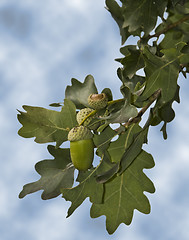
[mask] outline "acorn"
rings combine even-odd
[[[82,109],[77,113],[76,118],[79,125],[82,123],[82,122],[84,123],[82,125],[87,127],[92,130],[94,130],[98,128],[99,127],[99,123],[92,122],[92,120],[94,120],[95,115],[88,117],[84,122],[83,121],[89,114],[94,111],[94,109],[88,108],[84,108]]]
[[[75,168],[81,171],[85,171],[91,167],[92,165],[93,160],[94,156],[94,144],[92,138],[93,138],[93,134],[91,132],[87,127],[83,126],[78,126],[71,129],[68,134],[68,139],[70,142],[70,149],[71,159],[73,164]]]
[[[89,108],[84,108],[82,109],[77,113],[76,118],[79,125],[83,120],[85,118],[92,112],[94,111],[93,109]],[[92,117],[88,117],[84,122],[83,125],[85,126],[89,125],[90,121],[91,123]]]
[[[91,108],[98,110],[106,107],[108,102],[108,98],[106,94],[104,93],[100,93],[102,94],[90,94],[88,98],[88,103]]]

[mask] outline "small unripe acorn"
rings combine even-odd
[[[89,129],[83,126],[79,126],[71,129],[68,134],[68,139],[70,142],[70,150],[71,158],[72,162],[76,169],[84,171],[90,168],[92,165],[93,160],[94,156],[94,146],[93,141],[92,139],[93,135]]]
[[[82,123],[82,122],[84,123],[82,125],[87,127],[92,130],[94,130],[98,128],[99,127],[99,123],[97,122],[98,123],[93,123],[92,120],[94,119],[95,115],[93,116],[88,117],[84,122],[83,121],[89,114],[94,111],[94,109],[88,108],[84,108],[82,109],[77,113],[76,118],[79,125]]]
[[[77,113],[76,117],[78,124],[80,124],[86,116],[90,114],[93,110],[94,109],[88,108],[84,108],[82,109]],[[92,117],[90,117],[86,119],[83,124],[85,126],[89,125],[90,121],[91,123]]]
[[[88,103],[91,108],[96,109],[96,110],[101,109],[107,106],[108,100],[108,98],[106,94],[104,93],[100,93],[102,94],[90,94],[88,98]]]

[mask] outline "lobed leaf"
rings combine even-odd
[[[80,182],[76,187],[68,189],[63,189],[62,194],[63,194],[63,198],[68,201],[71,201],[72,203],[68,211],[68,213],[67,217],[69,217],[83,202],[88,196],[91,202],[101,203],[102,201],[103,190],[103,186],[102,184],[98,184],[96,180],[97,170],[99,168],[96,168],[88,171],[81,171],[78,176],[77,181]]]
[[[24,185],[23,190],[19,193],[19,198],[22,198],[31,193],[33,193],[40,190],[43,190],[41,197],[44,200],[54,198],[61,194],[60,189],[70,188],[73,184],[74,178],[74,171],[75,169],[71,163],[70,154],[70,153],[69,149],[65,149],[57,148],[49,144],[48,149],[49,153],[54,156],[54,160],[45,160],[38,162],[35,166],[36,171],[41,175],[41,177],[38,181],[34,182]]]
[[[128,26],[128,31],[131,32],[138,30],[143,31],[145,35],[149,34],[154,27],[155,27],[157,19],[158,16],[162,17],[164,11],[167,4],[167,0],[139,0],[131,1],[133,0],[129,0],[127,1],[122,1],[124,6],[123,11],[123,15],[124,19],[123,28]],[[141,13],[145,13],[146,14],[141,14]]]
[[[116,133],[110,126],[106,126],[106,127],[99,135],[95,134],[93,139],[94,143],[97,148],[97,155],[101,156],[102,158],[102,156],[109,146],[110,143],[113,137],[117,135],[117,131]]]
[[[89,75],[85,78],[84,83],[79,82],[77,79],[72,78],[71,83],[72,81],[72,86],[67,86],[65,93],[65,96],[66,98],[71,100],[75,105],[77,109],[81,109],[87,107],[89,107],[88,102],[88,96],[93,93],[97,93],[97,89],[95,85],[93,76],[91,75]]]
[[[107,88],[104,88],[102,91],[102,93],[105,93],[108,98],[108,101],[112,101],[113,99],[113,97],[111,89]]]
[[[136,46],[134,50],[134,46],[126,46],[120,49],[121,54],[122,52],[125,56],[125,57],[120,60],[121,64],[124,66],[122,71],[124,76],[129,78],[130,80],[133,77],[138,70],[144,67],[144,64],[143,55],[141,51],[136,49]],[[126,52],[126,55],[125,54]]]
[[[157,125],[162,121],[164,121],[164,125],[162,127],[160,131],[162,131],[164,139],[167,139],[167,134],[166,129],[167,123],[172,121],[174,119],[175,115],[175,113],[172,107],[173,102],[176,101],[179,103],[180,103],[179,92],[180,88],[178,84],[177,86],[177,89],[174,97],[170,101],[163,105],[162,104],[161,99],[158,100],[155,105],[151,112],[152,118],[152,120],[150,124],[153,126]]]
[[[118,163],[120,165],[116,165],[106,171],[100,174],[100,182],[105,182],[109,180],[110,178],[110,173],[118,173],[119,175],[123,173],[135,159],[140,153],[142,150],[142,146],[146,139],[148,128],[149,127],[147,127],[143,129],[137,124],[132,124],[127,130],[126,132],[122,133],[116,141],[110,143],[108,148],[107,150],[111,157],[111,162]]]
[[[145,57],[146,66],[145,69],[147,80],[146,79],[147,82],[144,90],[141,96],[140,96],[138,100],[143,101],[150,97],[151,95],[159,89],[161,89],[161,98],[163,103],[169,102],[174,96],[177,89],[177,80],[179,72],[179,68],[176,62],[178,61],[179,57],[180,56],[177,56],[173,59],[166,59],[166,57],[163,58],[156,56],[150,52],[148,48],[146,47],[144,51]],[[170,53],[171,49],[169,52]]]
[[[19,122],[24,126],[17,132],[21,136],[27,138],[35,137],[35,141],[38,143],[56,142],[58,148],[64,141],[67,141],[67,135],[69,130],[73,127],[77,125],[76,116],[76,109],[74,104],[69,100],[65,98],[64,105],[60,112],[39,107],[23,106],[23,108],[26,112],[19,111],[18,118]]]
[[[105,122],[107,123],[124,123],[128,121],[131,117],[136,117],[138,113],[138,112],[135,106],[131,105],[128,100],[126,100],[122,103],[114,104],[112,105],[108,108],[109,112],[110,112],[108,116],[104,117],[101,118],[107,121]]]
[[[123,28],[123,26],[124,18],[122,13],[122,9],[115,0],[106,0],[106,3],[107,9],[111,14],[114,19],[118,25],[120,30],[120,33],[122,37],[122,44],[124,44],[124,43],[130,35],[129,31],[128,33],[128,28]]]
[[[106,227],[109,234],[113,233],[121,223],[130,224],[132,220],[134,209],[146,214],[150,213],[150,206],[149,202],[147,198],[143,192],[146,191],[152,193],[155,191],[154,185],[147,177],[143,172],[143,168],[151,168],[154,166],[154,162],[152,156],[144,151],[142,151],[137,157],[133,163],[119,176],[114,177],[111,181],[109,181],[104,184],[104,188],[103,203],[93,203],[91,209],[90,214],[92,218],[96,218],[102,215],[106,215]]]

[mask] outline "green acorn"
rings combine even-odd
[[[95,115],[93,116],[88,117],[84,122],[83,121],[89,114],[94,111],[94,109],[88,108],[84,108],[82,109],[77,113],[76,118],[79,125],[82,123],[82,122],[84,123],[82,125],[87,127],[92,130],[94,130],[98,128],[99,127],[99,123],[95,123],[93,124],[92,120],[94,119]]]
[[[86,127],[82,126],[78,126],[71,129],[68,134],[68,139],[70,142],[70,150],[71,158],[72,162],[76,169],[84,171],[90,168],[92,165],[93,160],[94,156],[94,146],[92,138],[93,138],[93,135],[90,130]]]
[[[88,98],[88,103],[91,108],[98,110],[103,108],[107,106],[108,100],[108,98],[106,94],[104,93],[100,93],[102,94],[90,94]]]
[[[91,112],[95,111],[93,109],[89,108],[84,108],[82,109],[77,113],[76,118],[79,125],[87,115],[88,116]],[[89,125],[90,121],[91,123],[92,117],[90,117],[86,119],[83,124],[85,126]]]

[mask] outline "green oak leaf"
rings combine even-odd
[[[124,97],[128,99],[129,94],[136,95],[135,97],[141,95],[144,89],[144,84],[146,80],[145,77],[141,76],[135,74],[131,79],[124,74],[124,70],[120,68],[118,68],[117,73],[118,76],[121,81],[122,81],[123,85],[121,87],[121,92],[123,93]]]
[[[170,3],[175,7],[179,4],[184,5],[182,4],[186,1],[184,0],[185,1],[182,0],[171,0]]]
[[[109,234],[114,233],[118,226],[122,223],[129,225],[132,220],[134,209],[146,214],[150,213],[150,206],[148,198],[144,194],[143,192],[146,191],[150,193],[154,193],[155,189],[153,184],[148,177],[144,174],[143,170],[144,168],[148,169],[154,167],[154,162],[152,156],[144,151],[142,151],[136,158],[130,166],[120,175],[115,177],[109,181],[104,184],[104,188],[103,203],[93,203],[91,209],[90,214],[92,218],[96,218],[102,215],[106,215],[106,228]]]
[[[104,170],[103,172],[98,174],[96,177],[96,181],[99,183],[104,183],[110,180],[117,173],[119,169],[119,163],[114,164],[110,163],[112,164],[109,164],[109,166],[108,170]],[[110,160],[109,156],[107,160],[105,160],[107,164],[109,162],[107,161],[111,161]],[[102,159],[106,159],[105,157]],[[107,154],[103,155],[106,156],[106,155]]]
[[[160,131],[162,131],[163,135],[163,137],[166,141],[167,137],[167,129],[166,131],[167,122],[164,122],[164,123]]]
[[[167,122],[171,122],[174,118],[175,117],[175,113],[173,109],[172,108],[172,102],[168,102],[170,103],[164,105],[160,110],[160,114],[162,119],[163,119],[163,121]]]
[[[65,149],[57,148],[49,144],[48,149],[49,153],[55,158],[52,160],[45,160],[38,162],[35,166],[36,171],[41,175],[41,177],[38,181],[34,182],[24,185],[23,190],[19,193],[19,198],[22,198],[31,193],[33,193],[40,190],[43,190],[41,197],[44,200],[54,198],[61,194],[60,189],[63,189],[72,187],[74,179],[74,171],[75,169],[71,163],[70,154],[70,153],[69,149]]]
[[[172,59],[169,58],[172,54],[173,49],[167,50],[165,56],[161,57],[156,56],[149,51],[147,47],[144,50],[146,66],[145,68],[146,76],[146,80],[147,82],[144,90],[141,96],[140,95],[137,101],[143,101],[149,98],[153,93],[159,89],[161,89],[161,100],[163,104],[164,104],[170,101],[174,96],[177,89],[177,80],[179,72],[179,63],[178,65],[179,58],[184,54],[181,54]],[[168,56],[167,58],[165,57]]]
[[[122,79],[123,85],[128,88],[129,88],[129,89],[132,94],[139,95],[143,92],[143,86],[145,82],[145,77],[136,75],[134,75],[130,80],[128,77],[124,77],[123,75]]]
[[[52,103],[50,104],[49,105],[49,106],[54,107],[62,107],[63,105],[63,103]]]
[[[26,112],[19,111],[18,118],[19,122],[24,126],[17,132],[21,136],[27,138],[35,137],[35,141],[38,143],[56,142],[58,148],[64,141],[68,141],[67,140],[68,131],[72,128],[77,125],[76,116],[76,109],[74,104],[69,100],[65,98],[64,105],[60,112],[39,107],[27,106],[23,106],[23,108]]]
[[[152,118],[151,125],[153,126],[157,125],[162,121],[164,121],[164,125],[162,127],[160,131],[162,131],[164,139],[167,139],[167,134],[166,129],[167,123],[171,122],[174,118],[175,117],[175,113],[172,107],[173,102],[175,101],[179,103],[180,103],[180,99],[179,94],[180,87],[181,86],[177,85],[177,89],[175,95],[173,99],[162,106],[161,99],[158,100],[155,105],[152,111],[151,110]]]
[[[122,14],[122,9],[115,0],[106,0],[106,7],[107,9],[111,14],[114,19],[118,25],[119,26],[120,32],[122,39],[122,44],[124,44],[124,43],[130,35],[129,31],[128,33],[128,28],[123,28],[123,26],[124,18]]]
[[[122,58],[120,62],[124,66],[122,71],[124,76],[129,78],[130,80],[133,77],[138,70],[144,67],[144,63],[143,56],[142,52],[136,49],[136,46],[134,50],[132,45],[132,47],[128,46],[125,46],[123,50],[121,47],[120,52],[122,52],[120,53],[129,51],[129,55],[127,52],[127,55],[123,58]],[[124,49],[127,48],[127,50]]]
[[[103,185],[96,182],[96,176],[98,172],[98,167],[94,168],[96,169],[91,169],[87,171],[80,171],[77,179],[78,180],[76,181],[80,183],[76,187],[68,189],[63,189],[63,198],[68,201],[71,201],[72,203],[68,211],[68,213],[67,217],[69,217],[83,202],[87,197],[89,197],[91,202],[100,203],[102,202],[103,190]]]
[[[160,42],[160,47],[163,49],[171,48],[175,48],[176,44],[177,44],[185,39],[185,37],[183,33],[182,32],[182,31],[174,29],[175,30],[171,30],[166,33],[165,34],[165,35],[161,43]]]
[[[111,157],[111,161],[117,163],[115,162],[120,162],[122,157],[124,153],[126,148],[131,145],[134,139],[135,134],[141,131],[141,127],[140,126],[136,124],[132,124],[125,132],[118,136],[120,137],[115,141],[111,142],[108,149],[108,153],[109,153]]]
[[[128,27],[128,31],[131,32],[138,30],[143,31],[145,35],[149,34],[155,26],[156,24],[157,18],[158,16],[162,17],[163,14],[168,1],[164,0],[134,0],[136,1],[130,0],[126,0],[128,1],[123,1],[123,7],[124,5],[123,11],[123,15],[124,19],[123,28]],[[145,13],[146,14],[141,14],[141,13]]]
[[[94,145],[97,147],[97,155],[102,157],[102,156],[109,146],[110,143],[113,137],[115,137],[118,133],[111,128],[110,126],[106,126],[106,127],[99,135],[95,134],[93,138]]]
[[[142,150],[142,146],[147,140],[148,127],[146,127],[134,135],[133,140],[133,141],[129,146],[128,144],[126,149],[121,159],[120,164],[120,169],[119,174],[123,173],[135,159]],[[131,134],[133,134],[132,132]]]
[[[110,143],[109,142],[109,146],[107,150],[111,157],[111,162],[118,163],[119,163],[119,169],[116,168],[116,165],[106,171],[100,174],[100,182],[105,182],[109,180],[110,172],[118,173],[119,175],[123,173],[135,159],[140,153],[142,150],[142,146],[145,141],[146,143],[146,138],[148,129],[148,125],[147,127],[143,129],[137,124],[133,124],[129,126],[129,128],[125,132],[121,134],[117,140]],[[117,171],[114,170],[116,169]]]
[[[189,2],[185,0],[180,0],[178,4],[176,6],[176,10],[180,13],[185,14],[189,14]]]
[[[120,103],[117,104],[111,105],[108,109],[110,112],[108,116],[104,117],[101,118],[104,119],[105,119],[107,123],[123,123],[127,122],[130,118],[135,117],[137,116],[138,112],[135,106],[131,105],[127,100],[126,99],[124,103],[120,105]],[[118,104],[121,106],[119,108]]]
[[[88,96],[93,93],[98,93],[95,85],[93,76],[89,75],[85,78],[84,83],[79,82],[77,79],[72,78],[71,83],[72,81],[72,86],[67,86],[65,93],[65,97],[68,99],[69,99],[75,104],[77,109],[81,109],[87,107],[89,107],[88,102]]]
[[[102,92],[103,93],[105,93],[108,98],[108,101],[112,101],[113,99],[113,97],[111,89],[107,88],[104,88]]]

